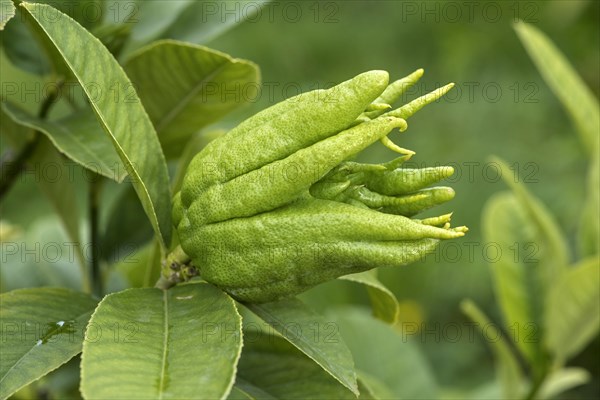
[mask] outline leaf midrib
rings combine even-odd
[[[163,399],[165,381],[167,365],[168,349],[169,329],[168,320],[169,316],[168,309],[168,300],[167,291],[163,289],[163,327],[164,331],[163,340],[163,355],[162,359],[161,368],[160,378],[158,390],[158,399],[161,400]]]
[[[178,104],[174,107],[165,115],[164,115],[156,125],[156,130],[158,134],[162,133],[166,126],[170,123],[180,114],[181,114],[194,97],[199,93],[208,81],[213,78],[227,68],[228,62],[226,61],[221,64],[208,75],[199,81]]]

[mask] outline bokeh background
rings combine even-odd
[[[366,70],[384,69],[397,79],[422,66],[426,74],[406,100],[451,81],[457,85],[447,98],[422,110],[409,121],[409,129],[394,141],[417,152],[412,161],[419,165],[453,165],[457,171],[449,183],[457,192],[455,199],[443,207],[443,211],[454,211],[453,223],[469,225],[469,235],[456,243],[443,243],[439,251],[420,263],[401,269],[380,269],[381,279],[402,302],[401,320],[412,330],[416,324],[422,329],[415,337],[430,361],[439,384],[450,387],[474,387],[493,377],[492,359],[488,349],[477,335],[471,341],[458,305],[463,298],[474,298],[495,321],[502,320],[495,301],[487,254],[481,233],[481,212],[490,194],[507,189],[488,158],[496,154],[509,162],[531,191],[545,203],[569,238],[574,241],[580,211],[584,200],[587,163],[582,146],[568,115],[539,74],[512,27],[517,20],[528,22],[540,28],[555,42],[598,97],[600,85],[600,1],[509,1],[484,2],[382,1],[307,2],[297,8],[281,4],[270,14],[265,13],[255,22],[246,22],[208,45],[234,55],[252,60],[260,65],[264,81],[272,84],[272,91],[263,91],[257,103],[238,113],[246,116],[270,101],[286,97],[286,90],[295,95],[298,86],[305,90],[331,85]],[[368,304],[364,290],[347,283],[335,282],[317,288],[303,297],[317,309],[344,302]],[[590,397],[599,395],[599,344],[598,339],[572,363],[588,367],[595,377],[592,383],[568,395]],[[362,157],[365,161],[379,162],[391,159],[395,155],[381,145],[374,145]],[[461,340],[453,343],[454,338],[444,334],[444,327],[457,322],[463,327]]]
[[[458,193],[453,201],[436,210],[436,214],[453,211],[453,225],[467,225],[471,230],[463,240],[441,244],[439,251],[420,262],[404,268],[380,270],[380,278],[401,301],[401,329],[411,328],[410,337],[427,359],[439,385],[449,394],[475,389],[494,378],[493,355],[478,333],[469,336],[465,318],[458,306],[464,298],[472,298],[498,323],[501,319],[494,292],[481,231],[481,212],[489,196],[507,188],[489,165],[491,154],[504,158],[533,193],[543,201],[573,243],[584,198],[587,163],[581,143],[566,112],[540,76],[512,27],[519,18],[538,27],[556,43],[597,97],[600,91],[600,2],[591,0],[437,2],[433,1],[275,1],[253,16],[205,45],[260,65],[264,88],[250,104],[231,114],[216,126],[227,128],[269,105],[302,91],[326,87],[370,69],[386,69],[394,80],[422,67],[426,75],[406,96],[406,101],[451,81],[457,86],[446,98],[422,110],[409,121],[409,129],[393,141],[417,152],[412,161],[420,166],[453,165],[457,173],[447,183]],[[2,204],[2,216],[31,237],[43,242],[60,234],[50,205],[26,178],[17,184]],[[369,305],[365,289],[347,282],[331,282],[306,293],[303,298],[315,308],[327,313],[344,304]],[[600,394],[600,344],[598,338],[569,364],[585,367],[594,377],[589,384],[564,394],[563,398],[598,398]],[[360,156],[364,161],[383,162],[395,155],[377,143]],[[3,291],[19,286],[19,279],[4,270]],[[449,324],[459,324],[463,329],[458,340],[443,333]],[[110,204],[121,189],[109,184],[104,196]],[[12,68],[3,53],[1,61],[4,74]],[[41,281],[53,278],[49,271]],[[79,196],[83,206],[85,194]]]

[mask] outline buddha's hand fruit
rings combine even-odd
[[[318,90],[302,94],[279,103],[251,117],[225,135],[213,141],[195,157],[188,167],[181,190],[175,197],[173,215],[181,247],[167,260],[162,279],[173,282],[187,279],[198,271],[203,279],[219,287],[242,302],[266,302],[293,295],[325,281],[344,275],[383,266],[405,265],[420,258],[435,247],[439,240],[464,236],[465,227],[449,228],[450,215],[418,220],[409,217],[452,198],[455,193],[448,187],[425,188],[453,173],[450,167],[404,169],[400,165],[414,153],[397,146],[386,137],[395,128],[404,131],[407,127],[406,119],[423,106],[442,96],[452,85],[446,86],[390,112],[388,104],[398,99],[404,91],[423,74],[421,70],[389,85],[387,71],[372,71],[361,74],[328,90]],[[345,161],[378,140],[404,156],[386,164],[372,165]]]

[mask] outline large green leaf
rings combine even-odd
[[[576,72],[564,55],[556,47],[542,32],[533,26],[523,22],[515,23],[515,29],[521,41],[544,79],[567,110],[577,127],[582,142],[589,155],[593,156],[599,152],[600,108],[598,101]]]
[[[373,378],[366,383],[379,382],[378,385],[370,385],[373,389],[384,386],[393,394],[393,398],[406,399],[434,399],[438,397],[437,385],[432,372],[417,345],[387,324],[373,317],[363,310],[353,308],[332,310],[327,316],[335,320],[341,334],[353,354],[357,370],[362,377],[366,375]],[[385,391],[376,390],[379,394]]]
[[[595,337],[600,329],[600,258],[596,256],[582,261],[577,265],[566,270],[550,289],[547,296],[546,341],[549,348],[559,360],[563,361],[581,351],[588,342]]]
[[[152,398],[189,399],[222,398],[228,394],[233,384],[237,362],[241,352],[242,343],[241,320],[232,299],[211,285],[202,282],[177,286],[167,291],[154,288],[131,289],[109,295],[104,298],[93,315],[87,328],[82,357],[82,375],[81,392],[86,399],[148,399]]]
[[[36,288],[34,289],[20,289],[0,295],[0,313],[2,352],[0,359],[0,398],[5,399],[20,388],[41,377],[65,363],[82,350],[83,331],[97,303],[94,299],[81,293],[61,288]]]
[[[15,14],[15,8],[13,3],[12,0],[0,0],[0,30],[3,30],[5,25]]]
[[[4,102],[2,106],[7,115],[20,124],[42,132],[51,140],[55,147],[71,159],[94,172],[120,182],[124,179],[127,173],[109,138],[104,133],[96,118],[91,110],[79,111],[67,117],[57,121],[50,121],[38,118],[34,116],[17,106],[9,102]]]
[[[237,373],[236,382],[238,389],[233,398],[240,398],[239,390],[244,391],[250,399],[255,398],[266,399],[270,396],[281,399],[357,399],[354,395],[340,384],[320,367],[285,340],[262,331],[245,332],[245,342]],[[260,395],[266,392],[268,396]],[[259,390],[251,390],[255,387]]]
[[[276,302],[259,304],[246,304],[248,308],[272,327],[293,345],[313,360],[342,384],[358,396],[358,390],[352,355],[337,330],[337,326],[311,310],[298,299],[293,298]]]
[[[93,36],[74,20],[46,5],[24,3],[20,4],[29,12],[55,46],[83,88],[99,120],[112,142],[127,170],[144,208],[157,234],[162,240],[164,249],[170,241],[171,229],[169,183],[166,162],[154,129],[131,83],[118,63],[100,41]],[[43,17],[50,12],[59,17],[51,19]]]
[[[194,133],[255,97],[259,86],[259,73],[256,65],[248,61],[233,58],[223,53],[200,46],[174,41],[160,41],[143,48],[134,54],[125,65],[125,70],[134,84],[142,102],[156,129],[164,151],[168,158],[179,156],[185,144]]]
[[[531,363],[539,367],[545,362],[541,346],[544,310],[544,300],[547,289],[545,274],[546,265],[541,260],[542,240],[538,231],[521,204],[511,192],[496,193],[490,198],[483,212],[483,230],[487,257],[491,265],[498,302],[502,311],[506,328],[512,339]]]
[[[399,304],[394,294],[377,279],[377,272],[376,269],[360,273],[342,276],[340,279],[346,280],[362,284],[366,286],[372,306],[374,316],[392,325],[398,321],[399,315]]]
[[[501,385],[503,392],[503,398],[508,399],[517,399],[522,397],[524,393],[524,385],[523,372],[510,346],[507,342],[505,336],[473,302],[469,300],[466,300],[461,303],[461,309],[477,326],[485,335],[486,339],[493,338],[495,340],[488,340],[494,354],[497,377]]]

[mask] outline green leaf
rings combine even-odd
[[[596,155],[590,162],[588,170],[587,185],[587,193],[583,208],[581,215],[580,225],[578,235],[578,241],[580,253],[582,257],[590,256],[596,254],[600,254],[600,225],[598,222],[600,218],[600,155]]]
[[[15,9],[14,5],[11,0],[0,0],[0,30],[3,30],[5,25],[10,19],[14,17],[15,13]]]
[[[518,361],[502,333],[477,306],[472,300],[464,300],[461,304],[461,309],[471,320],[477,324],[478,328],[484,332],[487,338],[499,338],[496,340],[489,340],[493,352],[495,357],[495,365],[497,377],[501,385],[503,392],[503,397],[507,399],[513,399],[518,398],[524,394],[523,391],[524,377]]]
[[[550,289],[547,296],[546,343],[557,359],[564,361],[580,352],[598,333],[600,329],[600,258],[596,256],[582,261],[577,265],[566,270]]]
[[[393,398],[408,399],[433,399],[438,398],[438,389],[432,372],[418,346],[392,327],[373,317],[363,310],[352,308],[334,310],[327,316],[335,320],[342,336],[353,354],[357,370],[363,378],[365,373],[373,379],[367,381],[374,390],[373,378],[393,394]],[[378,393],[386,391],[380,389]]]
[[[527,213],[527,217],[535,228],[540,237],[536,243],[540,245],[539,259],[546,264],[544,268],[547,275],[546,280],[550,283],[569,263],[570,257],[567,242],[559,226],[552,215],[546,208],[543,203],[529,192],[519,179],[511,179],[514,175],[506,162],[497,157],[492,157],[492,161],[500,167],[504,181],[512,190],[523,210]]]
[[[102,254],[103,258],[111,263],[117,262],[125,257],[137,248],[151,240],[152,236],[152,228],[147,219],[138,197],[132,187],[126,187],[118,196],[114,202],[110,210],[108,220],[100,242],[102,247]]]
[[[30,140],[37,140],[38,142],[28,161],[29,167],[35,175],[35,181],[42,192],[46,195],[56,211],[62,222],[68,237],[75,247],[77,257],[83,269],[84,265],[79,233],[79,216],[75,193],[75,187],[68,167],[61,156],[48,139],[41,137],[35,139],[28,127],[13,119],[4,117],[7,113],[5,107],[0,107],[1,125],[3,129],[2,133],[6,135],[13,146],[18,147],[26,146]]]
[[[389,388],[382,382],[377,378],[362,371],[358,370],[357,372],[360,394],[359,399],[392,399],[395,397]]]
[[[69,168],[64,161],[60,154],[53,146],[47,138],[40,137],[40,141],[30,159],[30,164],[35,166],[38,175],[36,181],[39,188],[47,197],[56,211],[62,222],[68,237],[73,245],[75,250],[75,255],[79,262],[81,269],[85,272],[87,264],[84,257],[82,247],[79,228],[79,216],[75,185],[68,172]],[[87,290],[89,285],[87,274],[83,273],[84,285],[84,290]],[[47,174],[51,174],[55,169],[57,178],[48,178]]]
[[[4,49],[11,62],[24,70],[40,75],[44,75],[53,72],[56,79],[60,77],[69,79],[73,77],[70,71],[50,41],[28,14],[17,8],[15,20],[9,24],[1,35]],[[88,29],[99,22],[100,17],[93,14],[102,8],[99,0],[41,0],[36,3],[46,3],[73,18]],[[49,20],[56,17],[54,13],[45,14]]]
[[[586,383],[591,379],[590,373],[582,368],[564,368],[553,372],[547,377],[541,386],[536,397],[542,400],[555,398],[560,394],[568,390]]]
[[[8,59],[17,67],[30,73],[38,75],[44,75],[49,73],[52,69],[48,56],[42,46],[35,37],[28,25],[27,13],[24,13],[20,8],[16,8],[15,16],[6,26],[0,34],[3,49]]]
[[[156,0],[152,1],[143,1],[136,4],[138,11],[136,17],[138,21],[131,29],[131,42],[128,46],[136,47],[160,38],[172,23],[173,24],[182,12],[186,12],[186,8],[195,1],[193,0]]]
[[[261,318],[293,345],[313,360],[327,372],[352,392],[358,395],[358,390],[352,355],[337,330],[337,326],[311,310],[298,299],[294,298],[271,303],[253,304],[246,304],[247,308]]]
[[[593,156],[599,152],[600,108],[598,101],[576,72],[567,59],[545,34],[533,26],[523,22],[515,23],[515,29],[521,41],[544,79],[569,113],[579,132],[581,141],[589,156]]]
[[[0,398],[5,399],[23,386],[43,376],[65,363],[82,350],[83,331],[97,303],[94,299],[81,293],[61,288],[36,288],[34,289],[20,289],[0,295],[0,312],[2,351],[0,359]]]
[[[38,4],[20,3],[27,10],[54,44],[83,88],[98,118],[113,144],[132,179],[132,182],[155,231],[162,241],[163,249],[170,242],[171,228],[171,212],[168,174],[165,160],[155,131],[131,83],[117,62],[100,41],[69,17],[54,10],[49,6]],[[50,19],[43,17],[52,11],[58,18]]]
[[[7,115],[17,123],[39,131],[46,135],[57,149],[74,161],[94,172],[119,182],[123,180],[127,173],[109,138],[106,136],[91,110],[80,111],[57,121],[50,121],[36,117],[10,102],[4,102],[2,106]]]
[[[231,392],[228,397],[229,400],[246,400],[257,399],[266,400],[277,399],[259,388],[242,379],[238,377],[233,387]]]
[[[234,4],[225,0],[219,0],[208,3],[202,2],[192,2],[179,16],[161,36],[167,38],[196,43],[205,43],[213,39],[222,34],[244,20],[253,18],[269,0],[257,0],[250,3],[240,3]]]
[[[530,361],[538,373],[542,374],[548,360],[542,345],[545,313],[544,300],[550,286],[566,268],[569,262],[568,248],[562,233],[551,215],[540,201],[527,191],[526,187],[515,180],[511,180],[512,172],[503,160],[495,158],[492,160],[500,167],[503,177],[514,192],[497,194],[490,199],[483,213],[483,231],[489,258],[492,265],[496,290],[506,324],[517,346]]]
[[[259,73],[256,65],[248,61],[233,58],[223,53],[200,46],[174,41],[159,41],[139,50],[126,63],[125,70],[135,85],[137,92],[155,127],[167,158],[179,156],[183,147],[193,134],[209,124],[214,122],[241,105],[254,98],[259,87]]]
[[[544,300],[548,285],[546,266],[542,260],[542,238],[523,206],[511,192],[496,193],[489,199],[483,212],[483,230],[487,256],[492,269],[496,294],[503,315],[506,328],[514,342],[531,364],[539,368],[546,362],[541,345],[543,333]]]
[[[377,270],[371,270],[362,273],[352,274],[339,277],[341,279],[363,284],[367,287],[367,288],[373,311],[373,315],[377,318],[392,325],[398,321],[400,311],[398,302],[394,294],[377,279]]]
[[[165,398],[180,399],[223,398],[229,393],[234,380],[236,366],[242,347],[241,319],[232,300],[218,289],[204,282],[177,286],[167,291],[154,288],[131,289],[109,295],[102,300],[88,324],[82,358],[82,375],[81,391],[85,399],[134,399]]]
[[[263,331],[244,331],[245,340],[243,352],[238,367],[236,380],[245,382],[275,398],[296,399],[355,399],[357,398],[315,363],[282,338],[270,335]],[[270,398],[250,394],[250,398]]]
[[[85,279],[89,274],[86,268],[77,269],[80,261],[76,253],[77,249],[75,245],[66,234],[57,215],[49,214],[41,218],[37,218],[21,233],[12,239],[2,240],[1,246],[2,250],[0,268],[2,289],[7,291],[27,287],[62,287],[80,290]]]

